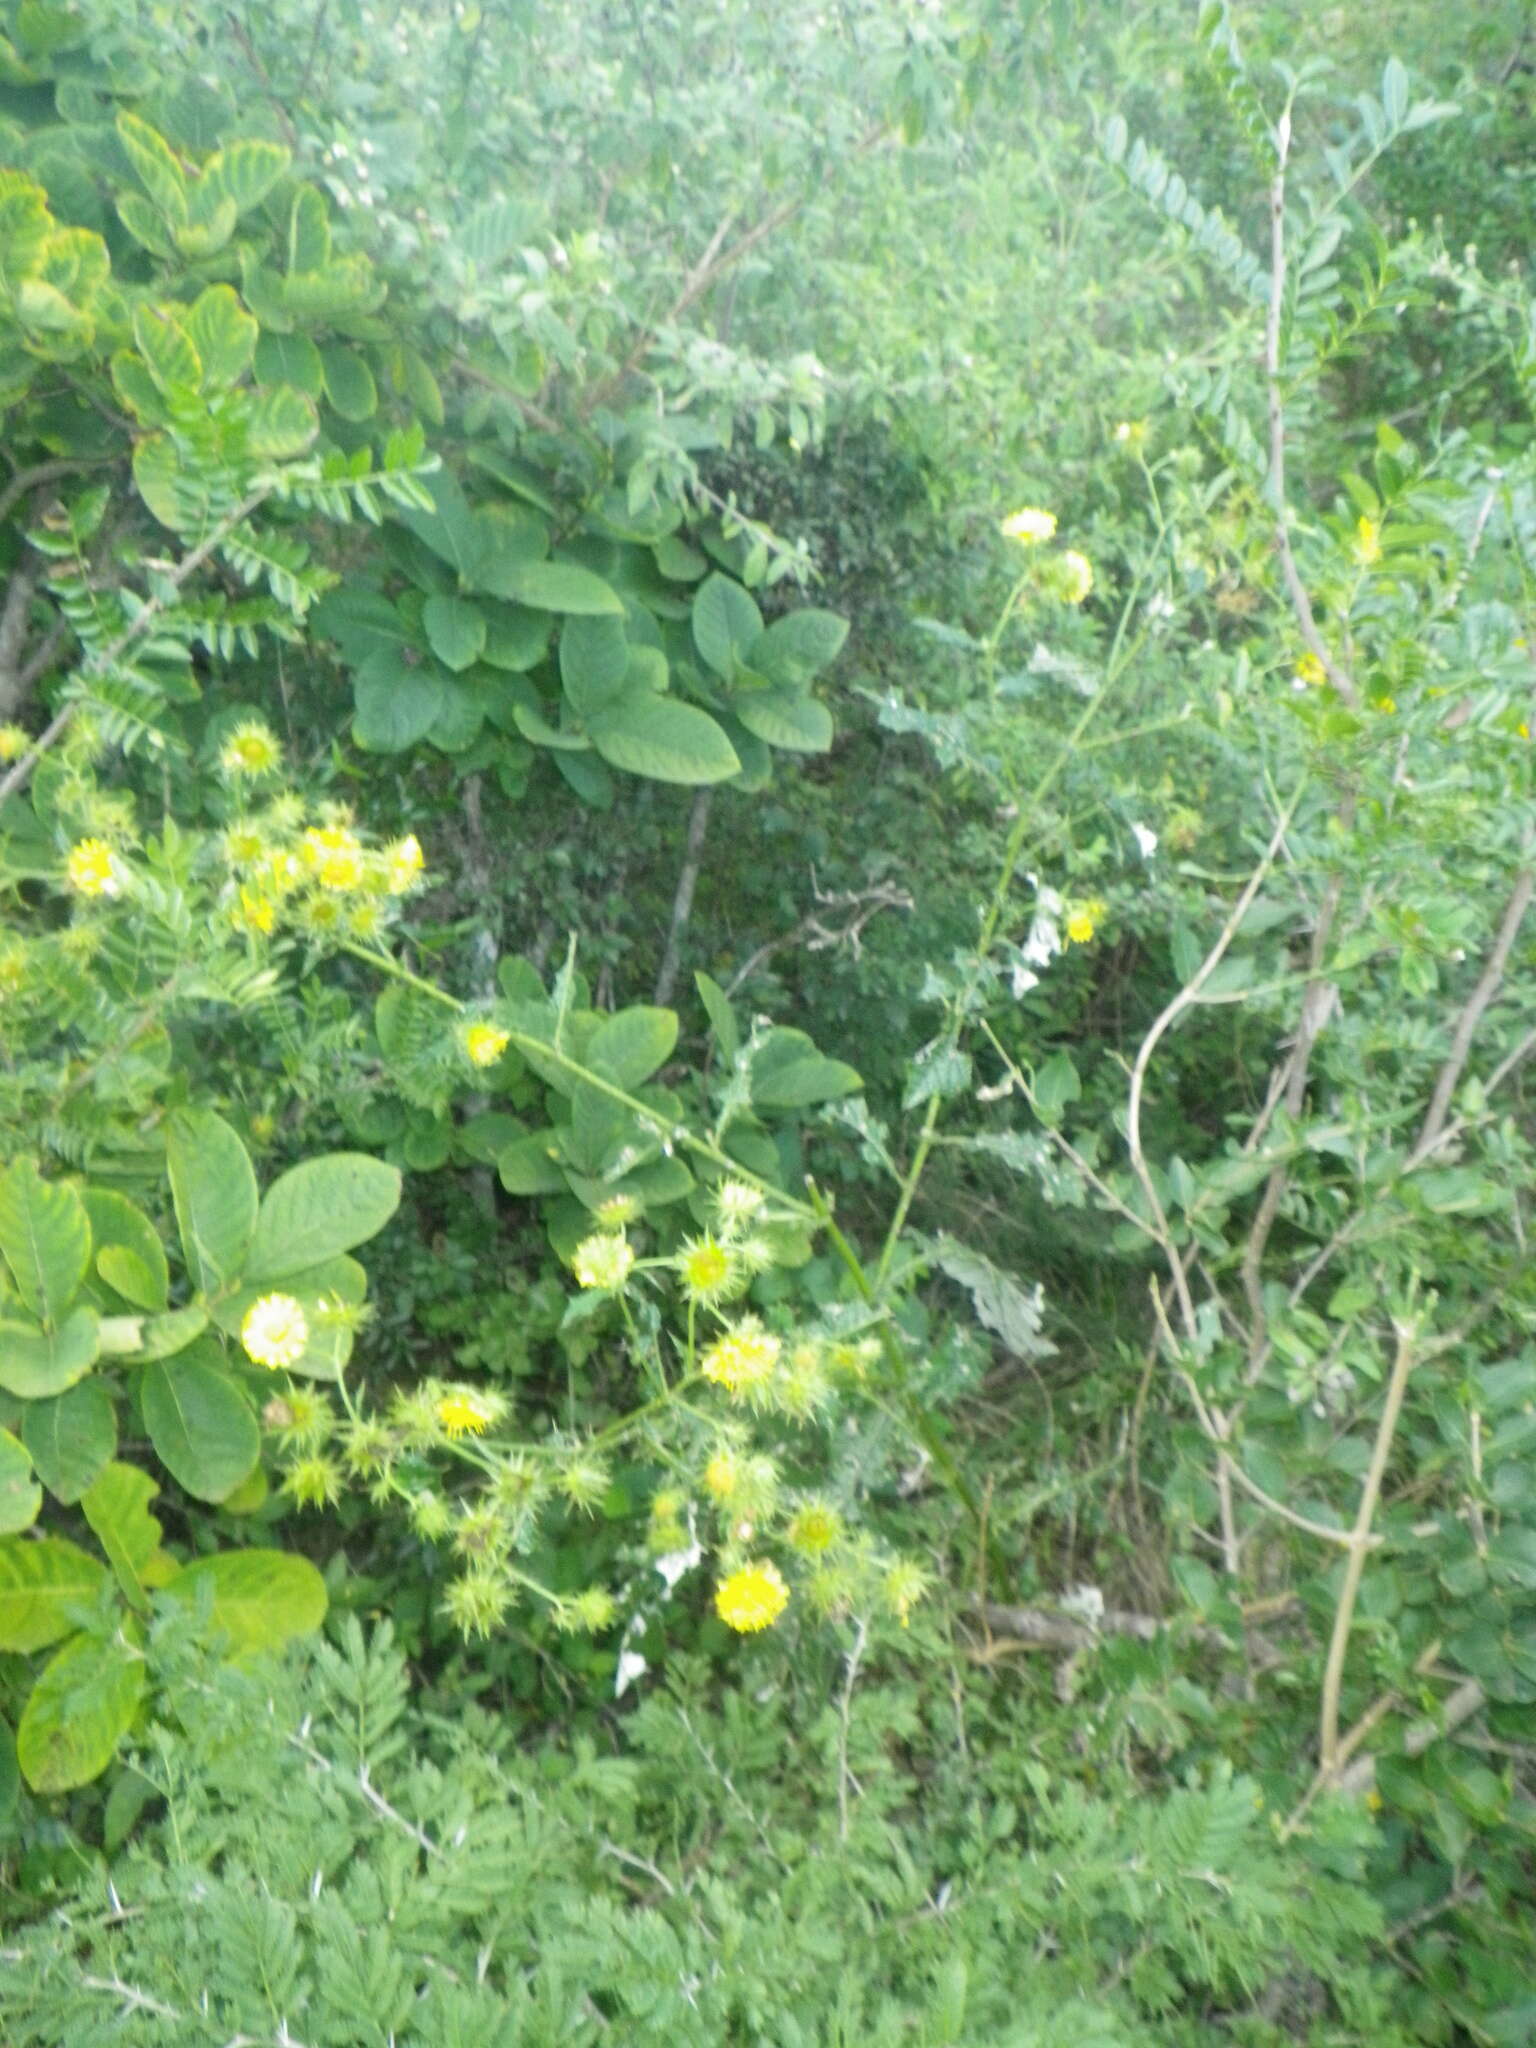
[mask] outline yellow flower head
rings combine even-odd
[[[353,834],[344,826],[308,828],[304,835],[304,858],[322,888],[339,891],[355,888],[363,878],[363,858],[361,846]]]
[[[14,762],[26,752],[30,742],[29,736],[23,728],[14,724],[2,724],[0,728],[0,764]]]
[[[241,1342],[247,1354],[257,1363],[275,1369],[293,1366],[303,1354],[309,1341],[309,1325],[300,1303],[291,1296],[281,1293],[272,1293],[259,1298],[246,1313],[241,1326]]]
[[[758,1632],[774,1624],[784,1612],[789,1600],[788,1589],[776,1566],[771,1561],[754,1561],[733,1572],[716,1587],[714,1604],[717,1614],[726,1625],[740,1633]]]
[[[275,907],[270,898],[248,886],[242,886],[239,899],[238,921],[246,931],[269,936],[275,928]]]
[[[265,884],[274,895],[281,896],[291,892],[302,879],[302,867],[297,857],[291,851],[279,850],[272,853],[266,862],[263,877]]]
[[[234,728],[220,750],[219,765],[224,774],[232,779],[261,776],[273,772],[281,763],[282,753],[280,744],[267,725],[261,720],[245,720]]]
[[[805,1504],[792,1518],[786,1532],[788,1542],[797,1552],[810,1557],[821,1556],[836,1543],[842,1533],[842,1519],[827,1503],[813,1501]]]
[[[249,867],[265,858],[267,851],[266,843],[261,833],[251,825],[236,825],[225,832],[222,844],[225,857],[234,867]]]
[[[1396,699],[1389,692],[1380,692],[1372,698],[1373,707],[1378,711],[1387,714],[1395,713],[1397,709]]]
[[[750,1317],[724,1333],[705,1352],[702,1362],[703,1376],[736,1398],[749,1397],[762,1391],[771,1377],[781,1352],[780,1340]]]
[[[1356,562],[1363,566],[1373,565],[1380,560],[1382,551],[1379,526],[1377,522],[1363,515],[1357,522],[1352,552]]]
[[[703,1239],[683,1245],[677,1261],[684,1293],[696,1304],[708,1305],[722,1300],[735,1289],[736,1270],[729,1252],[707,1234]]]
[[[579,1285],[585,1289],[615,1290],[623,1287],[634,1265],[635,1253],[624,1234],[603,1233],[589,1237],[576,1247],[572,1262],[573,1270]]]
[[[1059,558],[1060,580],[1060,593],[1063,601],[1071,605],[1078,605],[1085,601],[1094,586],[1094,574],[1091,563],[1085,556],[1075,550],[1064,550]]]
[[[1073,907],[1066,918],[1065,935],[1069,944],[1083,945],[1093,941],[1105,913],[1106,907],[1102,899],[1092,898]]]
[[[116,897],[122,892],[124,871],[110,847],[101,839],[87,838],[76,843],[68,857],[66,868],[68,883],[78,894],[89,897]]]
[[[502,1056],[510,1042],[510,1033],[484,1021],[470,1023],[464,1034],[464,1049],[472,1064],[478,1067],[485,1068],[495,1065]]]
[[[451,1440],[467,1435],[482,1435],[493,1419],[489,1406],[468,1390],[456,1389],[445,1394],[437,1401],[435,1411],[437,1419]]]
[[[908,1626],[911,1609],[927,1593],[930,1582],[928,1576],[921,1567],[910,1561],[902,1561],[892,1566],[886,1574],[882,1586],[882,1591],[886,1604],[899,1620],[902,1627]]]
[[[632,1222],[637,1221],[641,1214],[641,1206],[634,1196],[626,1194],[615,1194],[604,1199],[594,1212],[595,1219],[601,1228],[611,1231],[619,1231]]]
[[[420,878],[424,869],[424,858],[421,846],[415,834],[409,834],[384,849],[386,892],[392,895],[400,895],[409,891]]]
[[[1023,507],[999,522],[1002,535],[1027,547],[1051,541],[1057,529],[1057,517],[1049,511],[1032,507]]]
[[[731,1451],[716,1452],[707,1465],[703,1475],[704,1489],[718,1502],[728,1502],[739,1489],[741,1474],[739,1460]]]
[[[1317,655],[1308,650],[1299,657],[1295,664],[1295,675],[1298,680],[1310,686],[1316,686],[1326,681],[1326,669]]]

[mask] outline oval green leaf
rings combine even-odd
[[[376,1235],[393,1216],[401,1198],[400,1171],[362,1153],[336,1153],[301,1163],[278,1178],[263,1197],[246,1267],[246,1279],[253,1284],[279,1279],[316,1266]]]
[[[65,1791],[92,1781],[108,1767],[136,1712],[146,1684],[143,1655],[124,1629],[108,1639],[81,1635],[63,1646],[38,1677],[17,1730],[17,1756],[22,1773],[33,1790],[48,1793]]]
[[[145,1368],[139,1386],[145,1428],[161,1461],[187,1492],[204,1501],[219,1503],[235,1490],[251,1472],[260,1454],[260,1432],[257,1419],[240,1387],[228,1373],[201,1356],[184,1356]]]
[[[207,1585],[212,1591],[212,1619],[215,1629],[227,1637],[231,1656],[280,1648],[292,1638],[318,1630],[328,1608],[325,1583],[315,1565],[294,1554],[264,1549],[221,1552],[188,1565],[164,1590],[162,1596],[191,1604],[200,1597],[199,1589]]]

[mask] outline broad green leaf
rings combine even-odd
[[[263,329],[256,344],[254,356],[254,375],[259,384],[267,386],[289,385],[313,399],[320,398],[324,385],[324,372],[320,350],[305,336],[279,334]]]
[[[587,616],[623,616],[623,601],[610,585],[591,571],[573,563],[557,561],[530,561],[496,565],[494,569],[481,568],[480,585],[504,599],[542,611]]]
[[[705,575],[708,565],[707,557],[675,535],[666,535],[654,542],[652,551],[658,569],[663,576],[674,582],[696,582]]]
[[[764,628],[755,600],[733,579],[718,572],[711,574],[700,587],[694,599],[691,617],[692,635],[699,654],[716,674],[728,682]]]
[[[246,1278],[251,1284],[273,1281],[316,1266],[376,1235],[392,1217],[400,1201],[401,1177],[397,1169],[360,1153],[336,1153],[301,1163],[278,1178],[263,1196],[254,1239],[246,1264]]]
[[[605,813],[613,808],[616,792],[612,776],[606,764],[592,751],[561,750],[553,753],[551,757],[557,771],[572,789],[582,803],[591,809]]]
[[[1034,1103],[1041,1121],[1052,1127],[1059,1122],[1062,1110],[1071,1102],[1080,1098],[1082,1092],[1081,1081],[1070,1055],[1064,1051],[1056,1051],[1044,1062],[1035,1075],[1033,1086]]]
[[[414,624],[399,607],[375,591],[342,587],[327,592],[311,610],[308,621],[317,633],[336,642],[349,662],[357,667],[378,653],[398,656],[405,647],[419,656],[425,652]]]
[[[184,1354],[170,1362],[147,1365],[140,1379],[140,1399],[145,1426],[160,1460],[183,1487],[200,1500],[221,1502],[249,1475],[260,1454],[260,1428],[249,1402],[232,1376],[205,1356]],[[206,1350],[214,1359],[218,1355],[210,1343]]]
[[[18,1763],[33,1791],[55,1794],[93,1781],[109,1766],[137,1711],[145,1686],[145,1660],[127,1625],[108,1638],[80,1635],[60,1649],[39,1675],[22,1715],[16,1737]]]
[[[377,410],[378,394],[372,373],[363,357],[354,350],[338,346],[330,346],[321,350],[326,395],[336,412],[349,422],[360,423],[372,417]]]
[[[175,1355],[196,1339],[206,1328],[209,1320],[207,1310],[200,1304],[195,1304],[144,1318],[140,1328],[140,1341],[136,1355],[144,1361]]]
[[[196,392],[202,384],[203,366],[199,353],[179,319],[167,308],[141,304],[134,308],[132,326],[138,351],[160,391],[168,397],[177,392]]]
[[[434,504],[430,511],[408,508],[397,513],[398,519],[458,575],[462,585],[473,581],[484,554],[483,532],[455,476],[442,469],[426,480],[426,488]]]
[[[236,385],[251,366],[258,335],[258,324],[242,307],[236,294],[228,285],[214,285],[203,291],[184,314],[184,329],[201,362],[203,388],[207,391],[224,391]]]
[[[728,1063],[734,1061],[741,1044],[739,1029],[726,994],[710,976],[701,971],[695,971],[694,979],[721,1054]]]
[[[100,1320],[95,1310],[83,1305],[70,1312],[56,1330],[49,1333],[34,1325],[27,1325],[12,1317],[0,1321],[0,1388],[26,1401],[56,1396],[82,1378],[99,1355]]]
[[[151,1312],[163,1310],[168,1302],[169,1274],[164,1248],[152,1223],[130,1200],[112,1190],[86,1189],[81,1196],[90,1223],[97,1273],[115,1292],[136,1307]]]
[[[201,1587],[211,1588],[213,1627],[227,1637],[231,1656],[278,1649],[295,1637],[315,1632],[324,1620],[327,1604],[325,1582],[307,1558],[266,1548],[222,1552],[191,1563],[164,1589],[164,1597],[189,1604],[199,1600]]]
[[[213,153],[204,165],[200,181],[217,203],[232,202],[238,216],[258,206],[285,174],[291,160],[289,150],[277,144],[254,138],[231,142]]]
[[[45,1536],[36,1540],[15,1538],[0,1541],[0,1650],[29,1654],[60,1639],[77,1627],[77,1616],[93,1607],[108,1577],[104,1566],[77,1545],[59,1537]]]
[[[513,706],[514,723],[521,735],[534,745],[575,753],[585,753],[591,751],[592,741],[582,733],[564,730],[551,724],[541,713],[520,702]]]
[[[137,441],[130,464],[135,485],[146,506],[158,521],[180,535],[201,532],[210,521],[212,500],[206,479],[187,469],[169,435],[157,432]]]
[[[174,1205],[187,1267],[194,1286],[204,1295],[215,1295],[240,1278],[256,1225],[258,1199],[255,1175],[243,1142],[233,1128],[214,1112],[203,1110],[176,1111],[168,1122],[167,1155]]]
[[[402,651],[372,654],[353,674],[354,707],[353,738],[365,752],[399,753],[423,738],[442,709],[445,696],[443,680],[431,668],[405,659]]]
[[[0,1176],[0,1248],[23,1302],[35,1317],[47,1325],[57,1325],[84,1280],[91,1256],[91,1233],[87,1211],[77,1191],[62,1183],[43,1180],[33,1160],[17,1159]]]
[[[139,1468],[115,1460],[108,1463],[80,1499],[81,1510],[106,1553],[124,1593],[133,1606],[143,1607],[142,1573],[159,1546],[162,1530],[158,1519],[149,1512],[148,1503],[160,1490],[153,1479]]]
[[[329,264],[331,256],[331,239],[327,208],[322,194],[313,185],[304,184],[295,193],[290,215],[286,267],[290,273],[311,274],[323,272]]]
[[[116,207],[120,218],[136,241],[162,260],[172,259],[174,246],[161,214],[143,194],[125,190],[117,196]]]
[[[547,651],[553,619],[550,614],[492,601],[482,609],[487,622],[486,639],[481,659],[499,669],[520,673],[535,667]]]
[[[643,691],[622,697],[589,723],[590,736],[599,753],[615,767],[659,781],[684,785],[702,785],[726,780],[739,771],[740,761],[717,722],[702,710],[667,697]]]
[[[646,1006],[634,1006],[606,1018],[592,1034],[585,1051],[583,1063],[618,1086],[630,1090],[648,1079],[669,1058],[677,1042],[679,1025],[677,1015],[670,1010]]]
[[[623,619],[609,616],[576,616],[567,619],[560,632],[559,663],[564,694],[574,711],[582,720],[601,713],[625,692],[631,656]]]
[[[10,1536],[29,1527],[35,1520],[41,1506],[43,1492],[33,1477],[33,1462],[24,1444],[8,1431],[0,1428],[0,1537]]]
[[[247,416],[247,447],[254,457],[269,459],[281,459],[298,455],[308,447],[318,432],[318,419],[313,401],[303,392],[286,384],[256,393],[251,399]]]
[[[795,688],[780,685],[735,696],[730,703],[735,715],[749,732],[778,749],[804,752],[825,752],[833,739],[833,720],[825,705]]]
[[[771,1031],[761,1043],[753,1056],[751,1097],[755,1107],[789,1110],[804,1108],[858,1090],[863,1084],[855,1069],[820,1054],[806,1033],[780,1026]]]
[[[131,113],[123,111],[116,116],[117,133],[126,155],[154,203],[168,219],[175,223],[187,218],[187,182],[176,156],[161,136],[150,125]]]
[[[427,598],[422,610],[422,624],[433,653],[449,668],[457,672],[468,668],[479,658],[486,644],[487,628],[484,615],[471,600],[452,595],[435,595]]]
[[[116,1412],[111,1397],[99,1379],[87,1379],[56,1397],[30,1402],[23,1414],[20,1432],[39,1478],[56,1499],[67,1505],[80,1500],[115,1453],[117,1442]]]
[[[224,248],[234,231],[238,216],[233,201],[218,199],[205,188],[197,185],[189,192],[188,221],[172,226],[172,236],[177,249],[182,255],[195,261],[214,254]]]
[[[745,650],[746,665],[771,681],[790,688],[803,688],[836,658],[847,638],[849,622],[828,611],[808,606],[775,621]]]
[[[561,1193],[567,1189],[567,1178],[559,1157],[557,1132],[549,1130],[521,1136],[502,1148],[497,1157],[498,1173],[504,1188],[509,1194],[523,1197]]]

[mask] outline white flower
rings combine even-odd
[[[1158,836],[1146,826],[1140,823],[1133,822],[1131,829],[1136,841],[1140,855],[1145,860],[1150,859],[1156,851],[1158,844]]]

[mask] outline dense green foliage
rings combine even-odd
[[[1536,2025],[1531,1733],[1536,1694],[1536,1312],[1523,1192],[1532,1174],[1532,658],[1536,621],[1528,9],[1500,0],[1455,32],[1419,1],[1360,19],[1307,0],[1167,4],[563,6],[279,0],[208,11],[176,0],[0,0],[0,1867],[7,2040],[993,2043],[1516,2044]]]

